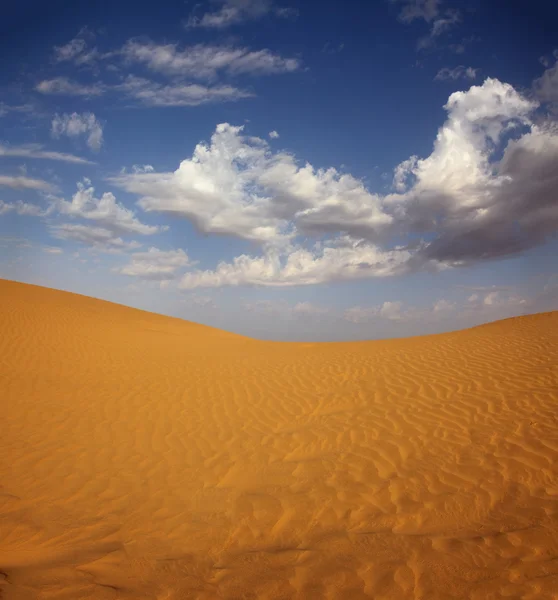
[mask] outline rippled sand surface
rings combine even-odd
[[[182,600],[187,599],[543,599],[558,598],[558,312],[520,317],[450,334],[386,341],[317,344],[261,342],[207,327],[69,293],[0,280],[0,599]]]

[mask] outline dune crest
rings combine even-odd
[[[0,436],[0,596],[3,600],[82,599],[201,600],[218,599],[411,599],[558,598],[558,312],[521,317],[444,335],[370,342],[311,344],[262,342],[196,324],[69,293],[0,280],[0,396],[2,400],[2,432]]]

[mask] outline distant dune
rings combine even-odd
[[[262,342],[207,327],[74,294],[0,280],[0,599],[16,600],[351,599],[558,599],[558,312],[519,317],[449,334],[384,341],[316,344]]]

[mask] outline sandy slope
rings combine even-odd
[[[558,598],[558,312],[503,321],[451,334],[380,342],[301,344],[259,342],[210,328],[64,292],[0,280],[0,596],[4,599],[177,599],[492,598]]]

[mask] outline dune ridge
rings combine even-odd
[[[394,340],[313,344],[263,342],[208,327],[57,290],[0,280],[0,393],[2,413],[0,444],[0,599],[139,599],[143,600],[270,599],[558,599],[558,312],[519,317],[453,333]]]

